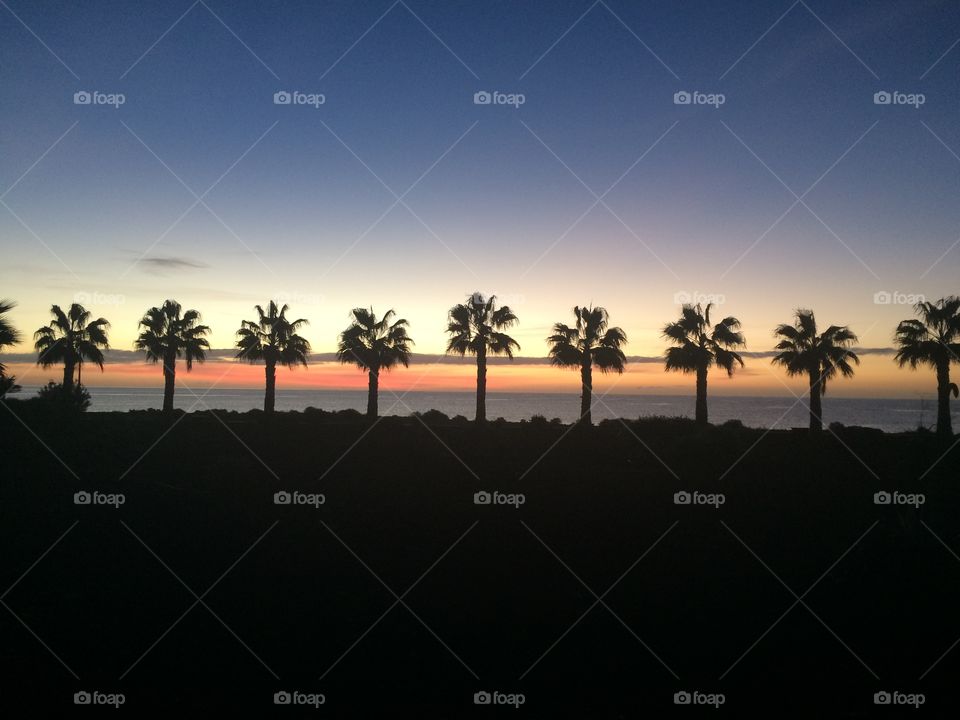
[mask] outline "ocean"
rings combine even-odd
[[[888,432],[914,431],[921,425],[932,428],[936,419],[936,398],[892,399],[833,398],[828,395],[824,400],[824,421],[878,428]],[[717,424],[736,418],[751,427],[772,428],[806,427],[809,415],[803,404],[791,397],[747,397],[713,396],[709,398],[710,422]],[[576,420],[579,410],[579,393],[558,394],[542,393],[487,393],[487,414],[489,419],[503,418],[510,421],[528,419],[537,414],[569,423]],[[597,398],[593,410],[594,422],[615,417],[632,418],[655,416],[694,417],[694,396],[652,395],[610,395]],[[471,392],[431,392],[413,391],[398,397],[387,391],[380,391],[380,414],[402,415],[436,409],[450,416],[462,415],[472,419],[475,409],[475,395]],[[212,409],[243,411],[262,408],[263,391],[259,389],[214,389],[204,396],[202,390],[188,391],[178,387],[174,406],[191,412]],[[276,397],[276,410],[302,410],[310,406],[329,411],[353,409],[363,412],[366,406],[366,390],[280,390]],[[91,412],[122,411],[161,408],[163,389],[91,387]],[[38,388],[27,386],[13,398],[25,398],[35,394]],[[960,412],[953,412],[955,427],[960,421]]]

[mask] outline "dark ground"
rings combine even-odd
[[[195,714],[240,708],[259,714],[368,716],[373,709],[422,709],[426,718],[512,714],[515,709],[474,706],[474,692],[524,693],[522,715],[629,717],[717,713],[711,708],[674,706],[674,692],[724,693],[723,714],[740,717],[762,706],[767,716],[869,717],[903,715],[907,710],[874,706],[875,691],[925,694],[924,716],[956,716],[960,657],[960,498],[956,448],[930,435],[889,435],[853,429],[823,436],[719,427],[700,430],[679,421],[607,422],[587,433],[552,424],[462,423],[387,417],[372,428],[347,414],[281,413],[268,421],[259,413],[163,417],[159,412],[86,414],[65,420],[13,402],[0,409],[3,467],[0,479],[0,713],[28,702],[32,713],[72,709],[75,691],[123,692],[127,713],[171,709]],[[273,693],[283,690],[325,694],[320,710],[274,707]],[[873,493],[893,489],[927,496],[921,509],[874,505]],[[125,494],[121,508],[74,505],[73,493],[83,490]],[[326,495],[322,507],[274,505],[273,493],[283,489]],[[722,507],[674,505],[678,490],[724,493]],[[525,494],[523,507],[474,505],[478,490]]]

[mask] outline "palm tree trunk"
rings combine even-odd
[[[168,412],[173,410],[173,401],[174,395],[176,367],[175,369],[176,357],[172,358],[168,357],[164,359],[163,369],[164,383],[163,411]]]
[[[592,416],[591,412],[592,402],[592,359],[588,356],[581,368],[582,391],[581,400],[580,422],[588,426],[592,424]]]
[[[706,425],[708,421],[707,398],[707,368],[704,364],[697,367],[696,384],[696,403],[695,420],[697,424]]]
[[[486,400],[486,379],[487,369],[485,348],[481,348],[477,355],[477,386],[476,409],[476,422],[481,423],[486,422],[485,398]]]
[[[274,411],[275,403],[276,369],[275,363],[269,362],[265,366],[266,384],[264,403],[264,413],[271,413]]]
[[[66,360],[64,365],[63,380],[62,386],[63,384],[64,391],[68,393],[72,391],[74,383],[74,370],[75,366],[73,362],[69,360]]]
[[[936,433],[943,435],[952,435],[952,422],[949,405],[950,399],[950,391],[949,366],[948,362],[939,362],[937,366],[937,379],[938,383],[937,392],[938,399],[937,420]]]
[[[379,374],[378,370],[370,370],[368,374],[368,390],[367,413],[367,417],[371,419],[378,417],[378,382]]]
[[[822,390],[820,382],[820,378],[817,371],[811,370],[809,375],[810,395],[810,407],[809,430],[817,432],[822,430]]]

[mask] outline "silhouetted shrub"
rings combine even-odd
[[[431,409],[423,413],[415,412],[411,414],[415,417],[418,417],[427,424],[432,424],[449,422],[450,418],[442,412],[435,409]]]
[[[875,438],[879,439],[884,435],[883,431],[878,428],[859,426],[845,426],[839,423],[830,423],[830,430],[839,435],[842,433],[844,437],[851,438]]]
[[[721,426],[728,429],[739,430],[746,428],[741,420],[737,419],[732,419],[725,421]]]
[[[358,421],[363,419],[366,417],[364,413],[352,408],[348,408],[340,411],[336,411],[335,415],[338,420],[344,420],[352,422]]]
[[[79,384],[74,385],[71,391],[67,391],[62,384],[51,381],[39,390],[38,395],[42,403],[54,405],[67,409],[79,411],[84,411],[91,405],[91,396],[85,387]]]
[[[10,376],[0,375],[0,398],[2,398],[6,395],[18,392],[21,388],[15,382],[15,376]]]
[[[696,424],[694,419],[683,416],[670,417],[672,416],[652,415],[654,416],[641,416],[634,422],[638,425],[646,427],[660,427],[668,429],[685,428],[693,428]]]
[[[541,414],[536,414],[531,417],[530,422],[532,425],[536,425],[541,426],[546,425],[548,422],[545,416]]]

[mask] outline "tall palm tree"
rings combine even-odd
[[[163,411],[172,411],[175,386],[176,366],[177,358],[185,357],[187,372],[191,371],[194,362],[204,363],[209,343],[204,337],[210,332],[209,326],[199,324],[201,317],[197,310],[188,310],[181,315],[181,305],[173,300],[166,300],[161,306],[148,309],[139,323],[138,328],[143,328],[134,344],[136,349],[144,352],[148,361],[154,363],[163,362],[164,388]]]
[[[344,364],[354,364],[361,370],[368,371],[368,388],[367,417],[376,418],[378,414],[378,397],[379,375],[381,370],[390,370],[399,363],[408,368],[411,352],[410,345],[415,343],[407,334],[408,321],[401,318],[390,324],[395,314],[391,308],[378,321],[372,309],[356,308],[351,311],[353,322],[340,336],[337,353],[338,360]]]
[[[276,372],[277,364],[292,369],[299,365],[306,367],[310,346],[309,342],[296,333],[302,326],[309,323],[306,319],[288,320],[285,315],[289,307],[285,304],[279,309],[275,301],[271,300],[265,313],[260,305],[254,306],[259,316],[258,321],[243,321],[241,327],[237,332],[238,341],[236,345],[239,350],[236,357],[250,363],[264,362],[266,384],[264,404],[264,412],[273,413],[275,404]]]
[[[106,330],[111,326],[104,317],[91,320],[92,314],[81,305],[73,302],[66,313],[57,304],[51,307],[52,322],[48,325],[40,328],[34,333],[35,347],[38,353],[37,364],[45,368],[64,363],[63,384],[64,393],[68,395],[74,390],[74,370],[76,370],[76,384],[81,384],[81,369],[84,361],[94,362],[102,371],[104,360],[103,349],[110,349]]]
[[[0,302],[0,352],[7,346],[19,343],[21,338],[19,331],[16,330],[5,316],[11,310],[16,306],[16,303],[10,300],[2,299]],[[15,384],[15,376],[6,376],[6,367],[0,361],[0,399],[8,393],[14,391],[20,387]]]
[[[573,311],[576,318],[576,325],[572,327],[557,322],[553,329],[554,334],[546,338],[551,347],[549,353],[553,365],[560,367],[580,368],[582,388],[580,421],[588,425],[592,424],[591,406],[592,386],[592,370],[595,365],[604,374],[610,371],[622,373],[627,360],[621,348],[628,341],[625,333],[620,327],[609,327],[609,316],[605,308],[574,306]]]
[[[958,397],[958,386],[950,381],[949,368],[951,362],[960,362],[960,298],[952,295],[934,302],[921,302],[915,305],[915,309],[920,318],[902,321],[896,329],[895,341],[899,348],[894,358],[901,368],[908,364],[913,370],[923,363],[936,370],[938,406],[937,432],[946,435],[953,435],[949,403],[951,394]]]
[[[446,352],[464,356],[468,353],[477,356],[477,380],[476,421],[481,423],[486,421],[486,380],[488,355],[505,355],[512,360],[514,350],[519,350],[520,346],[513,338],[503,332],[517,323],[519,319],[508,306],[497,307],[495,294],[485,299],[481,293],[475,292],[468,299],[467,303],[458,304],[449,310],[447,332],[451,336],[447,344]]]
[[[730,315],[711,328],[710,314],[713,304],[709,303],[704,310],[700,304],[694,305],[686,304],[682,306],[680,320],[665,325],[662,336],[676,344],[665,351],[665,370],[696,374],[696,423],[706,424],[708,419],[707,404],[707,378],[709,368],[714,365],[725,370],[731,378],[737,364],[743,366],[743,359],[733,348],[745,347],[745,339],[740,330],[740,321]]]
[[[854,371],[851,362],[859,366],[859,357],[849,348],[859,339],[847,326],[831,326],[818,336],[814,314],[811,310],[799,309],[795,311],[795,322],[791,325],[781,324],[774,331],[775,337],[781,338],[775,349],[781,352],[772,359],[772,363],[783,366],[789,376],[807,375],[809,380],[810,406],[809,428],[814,431],[822,431],[822,396],[826,394],[827,382],[838,374],[844,377],[853,377]]]

